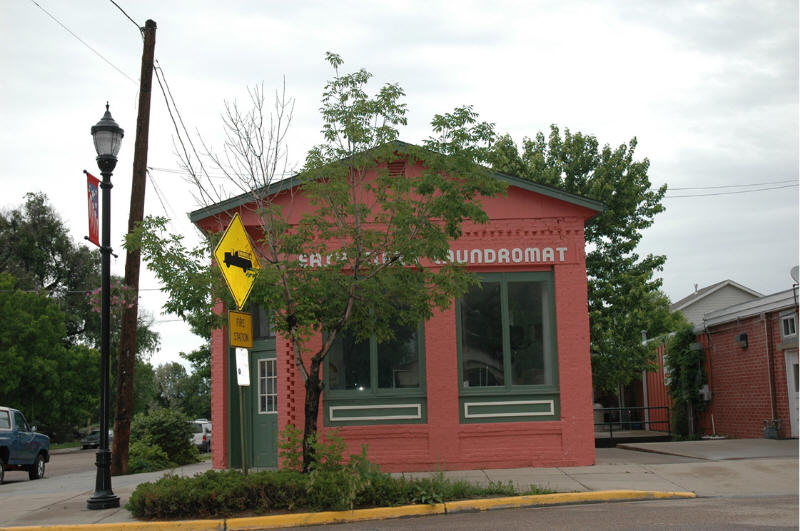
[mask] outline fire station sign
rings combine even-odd
[[[243,307],[252,289],[255,279],[255,275],[260,267],[255,251],[237,211],[214,251],[214,257],[239,310]]]
[[[252,314],[243,312],[233,311],[229,311],[229,341],[231,347],[253,348],[252,318]]]

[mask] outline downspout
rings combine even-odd
[[[647,371],[642,371],[643,390],[644,396],[644,425],[646,430],[650,431],[649,404],[648,388],[647,375]]]
[[[765,346],[767,362],[769,391],[771,412],[772,417],[770,420],[775,420],[777,415],[775,403],[774,388],[772,384],[772,368],[771,364],[770,341],[769,331],[767,326],[768,322],[766,313],[761,313],[761,319],[764,324],[765,342]]]
[[[715,389],[713,381],[713,362],[712,353],[714,349],[713,339],[704,317],[703,321],[704,333],[708,339],[707,358],[709,388],[711,392],[711,403],[709,408],[712,424],[712,435],[716,435],[714,416],[714,403]]]

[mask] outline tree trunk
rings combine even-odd
[[[312,357],[309,374],[305,382],[306,397],[305,400],[305,420],[303,442],[303,472],[307,474],[314,459],[314,448],[312,443],[317,433],[317,422],[319,410],[319,405],[323,387],[320,376],[321,360]]]

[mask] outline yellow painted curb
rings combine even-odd
[[[150,521],[96,524],[16,527],[6,529],[17,531],[45,530],[50,531],[81,531],[92,530],[147,531],[158,530],[201,531],[210,530],[217,531],[279,528],[397,518],[413,516],[426,516],[451,513],[482,511],[495,509],[529,507],[594,502],[681,498],[696,498],[694,492],[679,492],[620,490],[597,491],[520,496],[497,498],[465,500],[429,505],[412,505],[341,511],[333,511],[222,519],[175,521]]]
[[[492,509],[526,507],[578,503],[612,501],[627,501],[651,499],[690,498],[696,497],[693,492],[671,492],[627,490],[609,490],[607,491],[596,491],[534,495],[455,501],[446,504],[448,513],[471,511],[483,511]]]
[[[304,513],[269,516],[227,519],[227,530],[239,530],[290,527],[312,525],[327,524],[396,518],[412,516],[426,516],[446,513],[445,504],[437,504],[433,505],[412,505],[354,510],[350,511],[330,511],[314,513]]]
[[[17,531],[43,531],[100,531],[104,530],[113,531],[142,531],[165,530],[194,531],[224,531],[226,527],[225,519],[208,519],[206,520],[162,521],[146,521],[111,523],[64,525],[49,525],[0,528],[0,530]]]

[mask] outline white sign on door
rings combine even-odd
[[[239,386],[250,386],[249,361],[249,354],[248,349],[239,347],[237,348],[235,353],[236,359],[236,365],[237,381]]]

